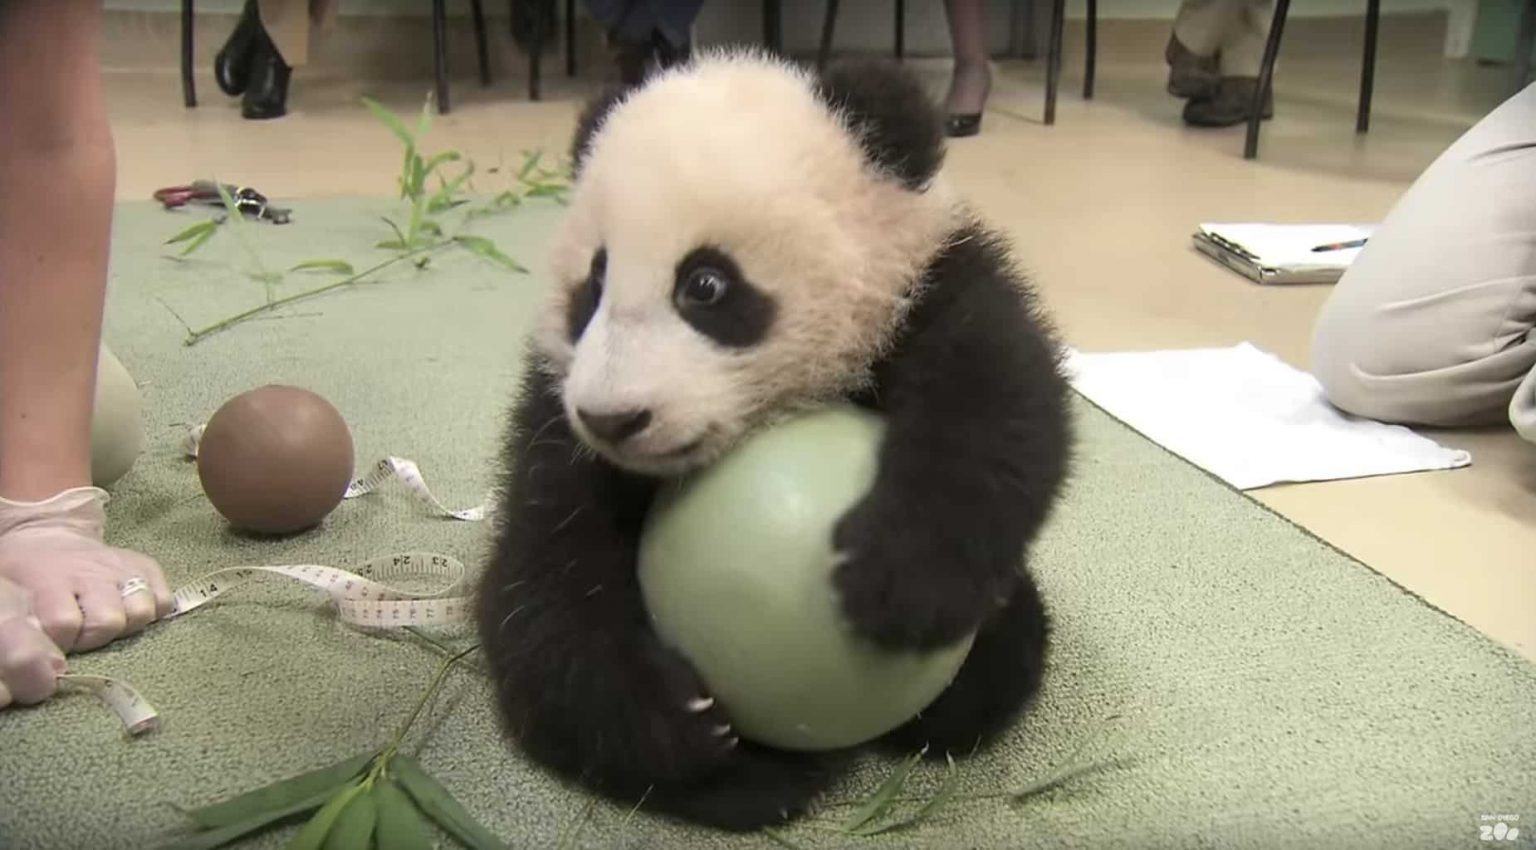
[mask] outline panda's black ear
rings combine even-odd
[[[909,189],[920,189],[932,179],[943,161],[943,119],[937,106],[927,95],[915,74],[892,61],[856,60],[836,64],[821,74],[817,93],[835,111],[843,115],[853,130],[858,133],[867,158],[874,164],[901,180]]]
[[[591,99],[584,108],[578,120],[576,131],[571,146],[571,156],[573,172],[579,174],[593,137],[600,128],[613,108],[625,99],[626,91],[621,88],[611,88]]]

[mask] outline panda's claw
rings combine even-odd
[[[717,737],[725,737],[731,734],[732,730],[732,726],[729,723],[716,725],[713,729],[713,734]]]
[[[684,707],[691,713],[701,713],[706,711],[713,707],[716,700],[712,697],[700,696],[688,700]]]

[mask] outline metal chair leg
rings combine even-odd
[[[185,107],[194,109],[197,105],[193,67],[194,39],[194,0],[181,0],[181,51],[180,64],[181,78]]]
[[[1357,109],[1356,133],[1366,133],[1369,129],[1374,82],[1380,6],[1379,0],[1368,0],[1365,27],[1363,54],[1359,97]]]
[[[1085,62],[1083,94],[1084,99],[1092,99],[1094,95],[1097,40],[1096,36],[1097,12],[1097,0],[1086,0],[1086,25]]]
[[[489,86],[492,82],[490,70],[485,22],[482,5],[482,0],[471,0],[471,8],[475,33],[479,66],[480,79],[482,86]]]
[[[899,61],[904,59],[905,49],[905,0],[895,0],[894,29],[894,56]]]
[[[839,7],[839,0],[826,0],[824,19],[817,59],[817,69],[824,69],[827,65],[830,57],[834,35],[835,25]]]
[[[1517,93],[1525,87],[1530,79],[1532,50],[1536,45],[1536,0],[1527,0],[1523,3],[1515,47],[1514,76],[1511,94]]]
[[[1248,121],[1243,155],[1246,160],[1256,158],[1264,102],[1271,89],[1274,66],[1278,52],[1289,7],[1289,0],[1276,0],[1274,14],[1268,36]]]
[[[1055,121],[1056,103],[1062,60],[1062,38],[1065,10],[1065,0],[1053,0],[1053,6],[1047,58],[1047,75],[1044,124],[1053,125]]]
[[[446,24],[445,0],[433,0],[432,12],[434,36],[434,55],[435,89],[438,110],[440,114],[446,114],[451,110],[447,73]]]
[[[566,0],[564,10],[565,57],[567,77],[576,77],[578,72],[576,53],[576,15],[575,0]]]

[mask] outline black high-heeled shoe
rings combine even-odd
[[[947,114],[944,125],[945,135],[952,138],[968,137],[979,134],[983,117],[982,111],[964,113],[952,112]],[[984,106],[990,94],[992,79],[990,67],[984,64],[979,66],[958,63],[952,73],[950,96],[946,98],[946,104],[955,97],[956,86],[964,73],[979,74],[983,85],[980,105]]]
[[[968,137],[978,135],[980,131],[982,118],[982,113],[969,113],[967,114],[951,114],[946,117],[944,128],[946,136],[953,138]]]
[[[247,89],[252,54],[258,38],[263,32],[256,0],[247,0],[236,25],[226,42],[216,55],[214,62],[214,75],[217,84],[222,91],[231,97],[240,95]]]
[[[291,70],[263,30],[252,52],[249,84],[244,93],[241,112],[245,119],[262,120],[280,117],[286,114],[286,101]]]

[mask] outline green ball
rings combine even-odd
[[[883,422],[878,416],[851,408],[837,408],[801,416],[752,436],[725,458],[694,475],[663,487],[649,516],[639,551],[639,584],[658,635],[688,658],[744,738],[791,750],[830,750],[866,742],[906,722],[930,703],[952,681],[970,648],[972,637],[927,653],[885,651],[855,634],[843,616],[832,574],[838,560],[831,543],[834,524],[865,494],[874,480]]]

